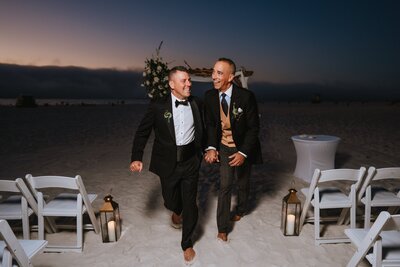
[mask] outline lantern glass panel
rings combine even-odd
[[[297,197],[295,189],[290,189],[289,194],[284,197],[282,201],[281,222],[281,230],[285,236],[295,236],[299,235],[299,226],[301,211],[301,202]]]
[[[111,196],[109,195],[104,198],[105,202],[100,210],[100,220],[101,224],[102,238],[103,242],[113,242],[117,241],[120,237],[121,233],[121,220],[119,212],[119,204],[113,201]]]

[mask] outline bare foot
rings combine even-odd
[[[181,224],[182,222],[182,217],[174,212],[172,214],[172,222],[176,224]]]
[[[232,221],[238,221],[243,217],[239,215],[238,215],[234,215],[231,220]]]
[[[219,240],[224,241],[222,242],[226,242],[228,241],[227,234],[228,233],[218,233],[217,238]]]
[[[172,213],[171,220],[171,226],[176,229],[181,229],[182,227],[182,218],[181,216],[176,214],[177,213]]]
[[[187,248],[184,252],[184,259],[186,264],[192,264],[194,261],[196,254],[193,248],[191,247],[189,248]]]

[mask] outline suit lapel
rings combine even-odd
[[[215,108],[214,111],[216,117],[219,122],[220,118],[220,104],[219,91],[217,89],[213,89],[214,91],[214,95],[212,99],[210,101],[214,102],[213,103],[211,106]]]
[[[171,118],[169,119],[166,118],[166,122],[170,133],[173,140],[174,140],[175,143],[176,141],[174,126],[173,116],[172,105],[172,98],[170,94],[167,100],[165,108],[164,118],[167,116],[171,116]]]
[[[237,105],[239,97],[237,92],[239,91],[237,89],[236,91],[235,85],[233,85],[231,99],[229,110],[230,118],[231,127],[232,129],[236,121],[234,118],[234,115],[232,111],[233,111],[233,107],[238,108]]]

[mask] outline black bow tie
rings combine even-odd
[[[180,105],[188,106],[186,105],[188,105],[188,101],[187,100],[181,101],[176,100],[175,102],[175,106],[178,107]]]

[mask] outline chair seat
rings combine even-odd
[[[393,230],[391,231],[381,231],[380,235],[382,239],[382,260],[400,260],[400,231]],[[358,229],[345,229],[345,233],[356,246],[359,247],[361,246],[363,240],[367,234],[369,230],[367,229],[362,229],[356,228]],[[372,263],[373,259],[373,255],[370,254],[366,256]]]
[[[400,197],[399,197],[394,193],[389,191],[383,190],[374,193],[372,198],[371,201],[371,205],[372,207],[389,206],[400,206]],[[365,197],[361,199],[362,203],[365,204],[366,202]]]
[[[31,259],[37,254],[43,251],[45,248],[48,242],[45,240],[18,240],[22,248],[29,259]],[[4,241],[0,241],[0,258],[3,258],[3,254],[6,247],[6,245]]]
[[[336,188],[322,188],[324,189],[320,189],[320,202],[319,204],[321,209],[338,208],[352,207],[351,206],[351,200],[348,196],[338,189]],[[311,203],[314,207],[315,204],[315,199],[314,198],[311,202]]]
[[[47,244],[47,241],[43,240],[19,240],[19,242],[27,255],[30,258],[44,250]]]
[[[61,193],[56,197],[52,200],[47,203],[43,209],[43,214],[49,216],[76,216],[77,198],[77,194],[73,193]],[[97,197],[97,194],[87,194],[88,198],[91,204]],[[86,211],[86,207],[84,205],[82,209],[82,213],[83,215]]]
[[[22,212],[21,195],[12,195],[2,202],[0,204],[0,217],[3,219],[18,219],[22,218]],[[28,207],[28,217],[33,213],[32,209]]]
[[[365,237],[368,232],[368,229],[357,228],[353,229],[351,228],[347,228],[349,229],[345,229],[345,233],[350,239],[352,243],[353,243],[358,247],[361,245],[362,241]]]
[[[26,255],[30,258],[44,250],[47,244],[47,241],[43,240],[18,240]],[[4,249],[6,248],[6,245],[4,241],[0,241],[0,258],[2,258]]]

